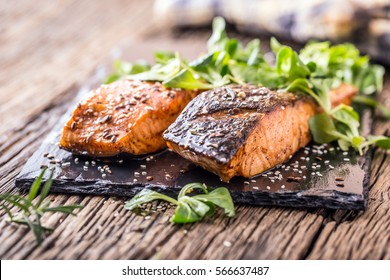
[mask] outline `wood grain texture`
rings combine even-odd
[[[390,259],[390,153],[376,149],[372,163],[369,205],[366,212],[311,210],[296,210],[287,208],[238,206],[236,218],[226,219],[221,213],[199,224],[180,226],[170,224],[168,220],[174,210],[168,204],[157,202],[148,204],[146,217],[123,210],[123,199],[110,197],[51,195],[54,204],[82,203],[86,207],[75,217],[56,214],[44,216],[43,223],[56,228],[44,241],[40,247],[35,246],[33,234],[23,227],[10,225],[4,213],[0,213],[0,259],[7,259],[334,259]],[[7,1],[0,9],[0,102],[0,192],[14,191],[14,179],[27,159],[37,148],[68,107],[78,88],[108,56],[110,50],[125,38],[137,37],[153,30],[151,15],[152,1],[102,1],[96,2],[68,0],[58,1],[22,1]],[[179,36],[184,39],[192,39],[198,46],[202,45],[208,33],[190,31]],[[375,133],[390,135],[390,121],[378,120],[375,125]],[[390,107],[390,76],[387,74],[385,89],[380,96],[381,101]]]

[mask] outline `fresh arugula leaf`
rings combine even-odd
[[[155,200],[164,200],[177,205],[175,213],[171,218],[170,221],[174,223],[193,223],[202,220],[205,216],[213,214],[215,206],[217,206],[224,209],[225,213],[228,217],[233,217],[235,214],[234,206],[229,191],[225,188],[218,188],[210,192],[209,193],[206,186],[200,183],[192,183],[184,186],[179,193],[177,200],[162,194],[146,189],[143,190],[131,199],[125,203],[125,209],[132,210],[141,205],[142,204]],[[189,196],[187,195],[197,189],[203,192],[203,194]]]

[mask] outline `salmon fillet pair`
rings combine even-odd
[[[294,153],[308,144],[311,139],[308,123],[310,117],[319,112],[319,108],[310,97],[289,93],[272,91],[266,88],[249,85],[231,85],[201,93],[193,91],[164,88],[160,83],[133,81],[121,81],[108,85],[104,85],[89,94],[76,108],[63,130],[60,146],[75,153],[99,157],[113,156],[122,153],[137,155],[155,152],[167,146],[181,156],[218,175],[225,182],[237,175],[251,177],[287,160]],[[353,86],[344,85],[331,92],[332,104],[349,103],[356,90]]]

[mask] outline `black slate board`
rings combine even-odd
[[[253,178],[248,179],[239,177],[234,178],[228,183],[221,182],[217,176],[193,164],[170,151],[166,150],[152,156],[134,159],[124,157],[111,159],[109,163],[97,160],[95,166],[91,165],[92,158],[81,158],[58,148],[57,144],[62,126],[70,115],[71,109],[62,119],[43,143],[28,161],[19,175],[16,179],[16,187],[23,189],[29,188],[34,179],[40,172],[40,165],[56,166],[53,185],[51,191],[57,193],[105,195],[109,195],[131,197],[141,190],[146,187],[170,195],[176,195],[185,184],[192,182],[201,182],[212,187],[224,186],[230,189],[234,202],[255,205],[263,205],[301,207],[320,207],[336,209],[361,210],[366,209],[369,184],[369,167],[371,159],[370,152],[361,158],[353,151],[345,153],[330,145],[324,146],[312,144],[296,153],[288,162]],[[363,128],[368,131],[371,126],[372,120],[370,111],[366,110],[363,115]],[[50,159],[42,155],[49,153],[62,162],[69,162],[71,166],[63,167],[59,164],[50,164]],[[107,174],[105,179],[97,168],[108,164],[113,174]],[[79,92],[77,100],[90,88],[91,84]],[[84,170],[85,161],[89,162],[88,170]],[[298,182],[290,177],[300,177]],[[147,176],[153,176],[152,180],[147,180]],[[336,178],[341,178],[345,181],[337,181]],[[79,163],[74,163],[77,157]]]

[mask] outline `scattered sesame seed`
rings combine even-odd
[[[326,164],[330,164],[328,163],[331,161],[327,160],[323,162]]]
[[[146,176],[147,174],[147,172],[143,171],[145,172],[141,172],[141,175]]]
[[[336,177],[335,180],[338,181],[344,181],[344,179],[340,177]]]
[[[244,181],[244,184],[249,185],[251,183],[248,181]]]
[[[141,170],[142,169],[146,169],[146,165],[140,165]]]
[[[231,247],[232,245],[232,243],[228,241],[224,241],[223,244],[225,247]]]
[[[348,155],[348,152],[343,152],[343,155]]]
[[[259,188],[260,187],[255,186],[252,188],[258,190]]]
[[[85,161],[85,165],[84,163],[85,166],[89,166],[89,161]]]
[[[285,187],[285,185],[282,185],[281,188],[284,189]]]
[[[91,161],[91,165],[94,166],[96,165],[96,161]]]
[[[266,187],[269,191],[271,188],[270,186],[266,186]]]
[[[336,186],[339,187],[344,187],[344,184],[342,183],[337,183]]]
[[[104,179],[108,176],[104,173],[102,175],[103,180]]]
[[[61,167],[68,167],[72,164],[69,162],[65,162],[61,164]]]
[[[146,220],[150,220],[151,218],[151,216],[145,216],[144,220],[145,219]]]
[[[134,183],[139,181],[135,178],[133,180]]]
[[[334,166],[330,165],[329,166],[330,169],[334,169]]]
[[[152,176],[148,176],[147,175],[146,180],[151,181],[153,180],[153,177]]]
[[[74,161],[75,164],[78,164],[79,162],[79,158],[75,158]]]
[[[83,166],[83,170],[85,171],[88,171],[88,166]]]
[[[344,162],[345,161],[349,162],[351,160],[348,158],[344,158]]]
[[[134,172],[134,176],[137,177],[141,176],[140,175],[140,173],[138,172]]]

